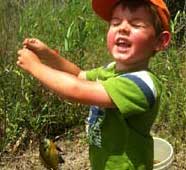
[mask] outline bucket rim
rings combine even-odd
[[[171,164],[173,160],[174,156],[174,153],[172,145],[166,140],[159,137],[153,137],[153,141],[155,139],[156,141],[156,139],[164,142],[169,146],[170,150],[170,154],[167,158],[160,162],[156,164],[154,164],[154,167],[156,167],[162,164],[166,164],[164,163],[169,162],[169,164]]]

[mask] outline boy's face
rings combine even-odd
[[[107,36],[107,45],[110,52],[113,56],[116,62],[123,64],[140,64],[147,63],[149,58],[153,54],[157,47],[157,40],[155,30],[153,26],[151,17],[150,12],[146,11],[148,10],[143,7],[140,7],[135,10],[129,10],[128,8],[124,8],[120,3],[113,11],[112,18],[110,22],[110,25]]]

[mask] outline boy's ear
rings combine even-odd
[[[160,34],[158,38],[155,50],[156,52],[164,50],[167,48],[170,42],[171,38],[171,33],[168,31],[164,31],[161,33]]]

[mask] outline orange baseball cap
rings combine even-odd
[[[103,19],[107,21],[109,21],[111,18],[113,6],[121,0],[92,0],[92,6],[97,15],[98,15]],[[170,13],[164,1],[162,0],[145,0],[155,6],[157,10],[157,12],[161,20],[164,30],[166,30],[170,31],[170,25],[169,27],[170,17]]]

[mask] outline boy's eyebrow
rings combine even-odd
[[[118,17],[114,16],[113,18],[112,16],[110,20],[117,19],[121,19]]]
[[[144,18],[139,16],[140,17],[135,17],[130,19],[129,22],[142,22],[149,25],[149,23],[153,22],[147,19],[144,20]]]
[[[130,17],[129,22],[138,21],[142,21],[146,22],[145,19],[144,21],[142,17],[133,17],[135,18],[131,18]],[[111,17],[110,21],[115,20],[121,20],[121,18],[116,16],[112,16],[114,17]]]
[[[133,17],[129,20],[134,21],[144,21],[144,18],[139,16],[140,17]]]
[[[143,20],[144,18],[140,16],[132,16],[131,19],[128,20]],[[112,16],[111,19],[120,19],[120,17],[118,16]]]
[[[143,18],[138,17],[135,17],[131,18],[131,20],[142,20]]]
[[[122,20],[118,17],[111,17],[110,22],[110,23],[113,22],[118,22]]]

